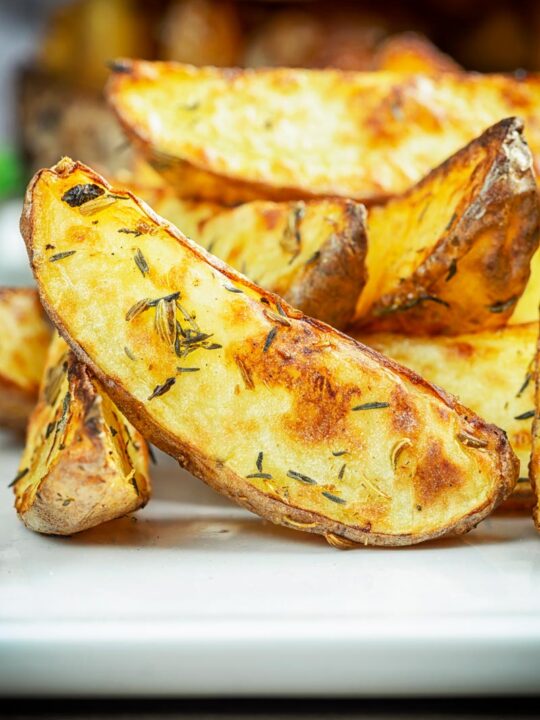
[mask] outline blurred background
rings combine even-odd
[[[408,3],[391,1],[274,2],[225,0],[0,0],[0,282],[25,283],[29,280],[21,244],[13,242],[20,210],[20,197],[31,173],[39,167],[51,165],[64,155],[75,157],[110,175],[117,175],[134,161],[120,131],[102,97],[109,59],[124,56],[226,66],[260,67],[265,66],[334,67],[350,70],[392,70],[396,50],[402,63],[404,49],[411,48],[411,69],[421,71],[423,55],[442,70],[513,71],[540,70],[540,3],[536,1],[478,0],[425,0]]]

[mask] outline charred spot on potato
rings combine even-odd
[[[86,184],[77,184],[64,193],[61,199],[72,207],[79,207],[84,204],[101,196],[105,193],[104,189],[94,183],[88,183]]]
[[[461,469],[446,456],[444,448],[438,440],[431,440],[422,461],[417,465],[414,481],[416,498],[423,507],[432,505],[438,501],[442,501],[448,492],[463,485],[466,479]]]

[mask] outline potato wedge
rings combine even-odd
[[[463,72],[463,68],[458,64],[451,57],[440,50],[425,36],[414,32],[407,32],[399,34],[392,35],[382,42],[378,48],[374,58],[374,69],[382,71],[406,74],[421,74],[436,75],[442,72],[452,72],[456,73]]]
[[[540,304],[540,251],[537,250],[531,260],[530,267],[530,275],[527,284],[523,293],[517,302],[514,310],[509,321],[512,324],[520,324],[537,321],[539,304]]]
[[[503,326],[511,315],[529,277],[531,259],[539,243],[540,207],[530,154],[522,136],[522,122],[511,117],[496,124],[429,174],[412,189],[381,207],[371,208],[368,219],[367,283],[358,301],[354,323],[370,331],[390,331],[411,334],[458,334]]]
[[[37,290],[25,288],[10,288],[0,287],[0,427],[6,427],[17,430],[24,430],[28,418],[36,402],[42,373],[51,336],[51,329],[40,304]]]
[[[26,443],[14,487],[16,509],[25,526],[36,532],[59,535],[70,535],[119,517],[143,507],[149,499],[151,490],[148,466],[148,448],[143,438],[113,404],[99,383],[69,349],[64,340],[56,334],[50,347],[38,402],[29,422]]]
[[[115,189],[89,168],[65,158],[53,169],[40,171],[28,187],[21,225],[45,307],[79,358],[95,372],[120,408],[149,440],[179,459],[181,465],[239,503],[276,523],[325,535],[334,543],[346,540],[383,545],[405,545],[472,528],[511,492],[517,477],[518,463],[503,432],[482,420],[418,376],[324,324],[303,315],[204,251],[128,192]],[[125,227],[139,230],[136,237],[125,233]]]
[[[454,395],[467,407],[504,430],[520,462],[520,476],[514,492],[504,506],[530,507],[532,498],[528,475],[528,467],[531,450],[531,412],[535,405],[533,371],[538,331],[538,322],[521,325],[509,326],[500,330],[461,335],[453,338],[446,337],[418,338],[394,334],[354,334],[355,338],[414,371],[426,379]]]
[[[385,73],[350,73],[334,70],[304,70],[294,69],[228,70],[187,66],[172,63],[118,60],[108,84],[108,99],[128,135],[181,196],[204,198],[229,203],[261,198],[287,200],[318,196],[342,196],[364,201],[373,201],[404,192],[428,172],[499,119],[517,114],[526,121],[526,136],[536,160],[536,171],[540,170],[540,78],[532,75],[522,81],[506,76],[455,75],[446,73],[433,77]]]
[[[540,335],[539,335],[535,358],[534,371],[535,393],[535,413],[532,428],[532,450],[529,468],[529,477],[534,496],[533,519],[536,527],[540,532]]]
[[[343,199],[288,202],[254,201],[232,209],[212,203],[177,199],[172,192],[142,188],[139,195],[159,214],[181,229],[183,233],[264,288],[280,295],[298,309],[339,329],[345,328],[353,318],[357,299],[366,281],[365,261],[367,249],[364,206]]]

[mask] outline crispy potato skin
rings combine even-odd
[[[282,296],[296,308],[339,329],[345,328],[353,318],[357,298],[367,279],[365,261],[367,250],[365,209],[362,205],[343,199],[288,202],[255,201],[233,208],[206,202],[180,200],[169,191],[140,188],[139,194],[154,210],[212,253],[268,290]]]
[[[433,168],[502,117],[518,115],[526,121],[526,136],[535,159],[535,172],[540,170],[540,80],[532,75],[521,81],[506,76],[443,73],[432,77],[394,73],[350,73],[334,70],[267,69],[251,70],[200,68],[172,63],[119,60],[108,84],[108,99],[129,137],[182,196],[232,203],[258,199],[288,200],[318,196],[342,196],[370,203],[404,192]]]
[[[26,444],[20,464],[19,479],[14,483],[15,507],[26,527],[36,532],[59,535],[70,535],[124,515],[146,505],[151,491],[148,469],[148,449],[145,441],[108,398],[98,382],[58,335],[51,344],[41,387],[39,401],[30,418]]]
[[[405,545],[471,529],[510,493],[517,479],[518,462],[503,432],[468,411],[454,399],[413,373],[326,325],[300,313],[205,252],[127,192],[112,190],[105,180],[86,167],[67,158],[52,169],[39,172],[28,188],[21,225],[44,305],[78,357],[92,369],[123,412],[146,437],[178,459],[181,465],[242,505],[276,523],[311,532],[368,544]],[[61,199],[72,196],[74,186],[93,184],[104,192],[93,206],[72,207]],[[60,262],[52,262],[48,245],[53,235],[57,243],[54,252],[74,252]],[[136,238],[117,231],[137,227],[145,231]],[[146,260],[147,272],[140,272],[140,253]],[[167,319],[174,320],[180,329],[175,336]]]
[[[535,414],[532,427],[532,450],[529,467],[529,478],[535,499],[535,503],[533,509],[533,518],[536,528],[540,533],[540,336],[539,336],[536,350],[534,370],[535,392]]]
[[[0,345],[0,426],[22,431],[36,402],[42,372],[51,335],[51,330],[41,307],[37,291],[24,288],[0,288],[0,327],[2,338]]]
[[[454,395],[467,407],[504,430],[520,462],[519,482],[510,498],[501,506],[506,510],[530,508],[532,496],[527,471],[531,449],[532,418],[516,419],[535,406],[534,381],[532,376],[538,330],[538,323],[528,323],[490,331],[451,337],[412,337],[387,333],[353,335],[359,340],[407,367]]]
[[[498,123],[426,176],[417,186],[383,206],[370,209],[368,221],[367,283],[358,301],[354,324],[368,331],[386,331],[410,334],[440,334],[452,335],[500,327],[505,325],[529,279],[530,261],[539,243],[540,209],[530,153],[522,135],[523,126],[520,120],[511,117]]]

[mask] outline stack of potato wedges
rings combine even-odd
[[[22,418],[41,383],[14,489],[17,509],[28,528],[66,535],[137,509],[149,500],[148,441],[175,457],[183,467],[241,505],[277,524],[322,535],[334,547],[408,545],[471,529],[498,507],[531,512],[540,464],[540,437],[537,347],[540,286],[540,207],[536,180],[540,167],[540,80],[536,77],[481,76],[436,66],[413,75],[409,53],[402,73],[393,53],[391,71],[352,73],[330,70],[237,70],[131,60],[115,61],[107,88],[108,100],[139,157],[131,170],[110,180],[68,157],[37,173],[28,187],[20,226],[40,293],[7,290],[0,294],[0,315],[25,311],[38,353],[15,334],[8,352],[32,355],[24,378],[8,375],[17,362],[0,359],[0,416]],[[52,340],[41,307],[57,331]]]

